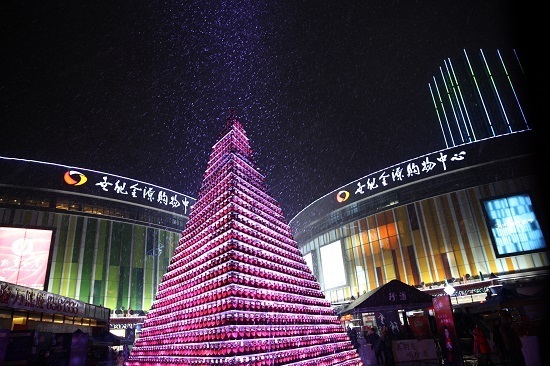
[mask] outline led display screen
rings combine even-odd
[[[320,248],[321,259],[322,265],[325,290],[346,285],[346,278],[343,257],[340,241],[337,241]]]
[[[9,227],[0,227],[0,280],[18,285],[40,290],[44,290],[51,244],[53,235],[53,230],[19,228]]]
[[[482,200],[482,204],[492,240],[497,257],[503,257],[530,253],[534,252],[547,250],[545,239],[530,196],[527,192],[503,197],[496,197]]]

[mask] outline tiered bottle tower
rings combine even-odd
[[[159,286],[155,299],[127,361],[128,366],[153,365],[363,365],[328,301],[324,297],[319,285],[300,253],[278,203],[269,195],[262,175],[255,168],[249,141],[241,124],[231,112],[217,143],[213,147],[198,198],[166,272]]]

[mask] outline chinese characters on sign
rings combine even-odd
[[[342,190],[337,193],[336,200],[339,204],[345,202],[350,198],[350,191],[353,191],[355,195],[365,195],[366,193],[373,192],[384,189],[392,183],[400,183],[405,182],[409,179],[420,178],[423,174],[427,174],[438,168],[444,172],[449,168],[451,163],[465,160],[466,151],[460,151],[451,155],[441,152],[431,157],[426,156],[417,161],[410,161],[404,166],[399,164],[384,170],[382,172],[374,173],[362,179],[357,182],[355,190]]]
[[[407,295],[405,291],[400,291],[396,293],[396,292],[391,291],[388,295],[388,300],[394,302],[397,300],[402,301],[406,301],[407,297]]]
[[[427,155],[420,163],[420,167],[416,162],[410,162],[407,164],[405,169],[400,166],[394,167],[389,174],[384,170],[378,177],[366,178],[366,183],[358,182],[355,194],[365,194],[365,189],[372,191],[380,187],[380,185],[384,187],[388,185],[390,180],[393,182],[402,181],[407,178],[420,175],[432,171],[439,163],[445,172],[447,169],[447,154],[440,152],[433,162]],[[462,151],[455,154],[450,158],[451,162],[463,160],[467,152]]]
[[[169,206],[172,208],[177,208],[182,206],[183,210],[183,214],[187,214],[188,210],[189,202],[185,196],[181,200],[178,198],[178,194],[172,193],[168,193],[164,190],[160,189],[158,190],[154,187],[143,185],[139,183],[132,184],[127,187],[127,183],[118,179],[112,183],[107,176],[103,176],[101,181],[94,184],[102,189],[102,190],[107,192],[112,191],[120,195],[125,195],[133,198],[144,199],[150,202],[156,202],[162,205]]]
[[[437,296],[432,299],[435,319],[439,338],[440,346],[445,363],[452,364],[459,366],[463,365],[460,349],[460,345],[456,331],[453,314],[453,309],[449,295],[444,296]]]
[[[83,302],[69,298],[39,290],[19,286],[0,281],[0,305],[6,306],[14,308],[23,309],[48,313],[56,313],[71,316],[84,316],[85,307]]]
[[[435,360],[437,364],[438,356],[436,346],[433,339],[429,339],[415,340],[412,339],[408,340],[395,340],[392,349],[395,362],[403,363],[424,360]]]

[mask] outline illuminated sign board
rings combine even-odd
[[[545,240],[542,229],[534,209],[531,197],[527,192],[519,194],[483,199],[482,204],[492,240],[497,257],[503,257],[548,250]]]
[[[186,195],[166,188],[120,176],[92,170],[36,161],[0,157],[0,172],[4,173],[0,177],[0,183],[19,187],[52,190],[106,198],[124,202],[157,208],[185,216],[189,215],[196,199]]]
[[[466,166],[464,161],[467,157],[466,151],[459,149],[455,151],[442,151],[430,155],[426,155],[421,158],[395,165],[367,176],[344,188],[336,193],[333,199],[340,204],[346,204],[350,198],[355,201],[362,198],[387,189],[434,174],[443,173],[449,170]]]
[[[35,289],[44,290],[51,243],[53,234],[53,230],[19,228],[11,227],[0,227],[0,280]]]
[[[369,174],[323,196],[310,204],[290,220],[290,225],[295,228],[305,227],[325,216],[359,202],[403,187],[410,184],[420,184],[425,181],[428,187],[431,179],[448,174],[458,174],[462,171],[467,172],[472,168],[485,166],[504,159],[528,156],[534,154],[532,138],[529,133],[524,131],[482,140],[440,150],[407,160]],[[526,165],[525,170],[533,171],[534,167]],[[387,207],[399,202],[386,202]]]
[[[326,290],[347,285],[343,255],[340,241],[336,241],[320,248],[321,259],[324,285],[324,289]]]
[[[86,316],[86,303],[78,300],[39,290],[16,285],[2,281],[0,281],[0,305],[8,307],[53,314],[61,314],[69,316],[75,316],[82,317]]]

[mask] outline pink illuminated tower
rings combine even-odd
[[[213,147],[198,198],[150,309],[126,365],[333,365],[363,365],[358,354],[298,249],[278,203],[269,194],[262,175],[255,167],[248,138],[240,122],[231,112],[217,143]]]

